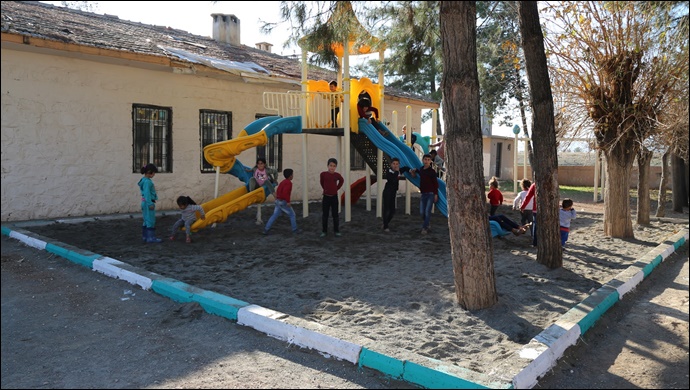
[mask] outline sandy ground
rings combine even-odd
[[[630,265],[640,256],[680,229],[687,228],[687,215],[668,215],[677,219],[654,220],[650,226],[636,228],[634,241],[604,238],[600,205],[591,205],[575,200],[579,216],[573,223],[563,268],[551,271],[536,262],[536,249],[531,247],[529,234],[494,239],[494,256],[499,304],[476,313],[463,310],[456,304],[446,219],[437,213],[432,219],[432,233],[425,236],[419,234],[421,222],[413,199],[411,215],[405,215],[401,198],[398,212],[388,233],[382,232],[374,211],[366,212],[363,200],[353,207],[352,221],[342,225],[343,237],[320,239],[320,204],[311,204],[309,218],[297,220],[305,233],[293,236],[285,216],[280,219],[269,236],[260,236],[261,226],[255,225],[256,209],[249,209],[232,216],[227,223],[197,232],[191,245],[182,241],[141,244],[141,220],[137,218],[69,224],[63,223],[30,228],[34,232],[82,248],[200,287],[342,330],[343,334],[359,334],[394,348],[404,349],[502,379],[501,374],[493,371],[497,364],[505,364],[519,348],[594,290]],[[158,237],[166,237],[177,214],[158,218]],[[498,211],[519,220],[517,213],[504,206]],[[272,210],[270,206],[263,209],[264,221]],[[296,205],[296,214],[301,215],[301,205]]]

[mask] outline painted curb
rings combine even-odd
[[[575,345],[580,336],[590,329],[603,314],[651,273],[653,269],[685,243],[689,236],[688,231],[680,231],[670,237],[662,243],[645,254],[636,262],[563,315],[557,322],[533,338],[530,343],[520,350],[520,357],[532,361],[513,378],[513,387],[517,389],[528,389],[534,387],[540,378],[553,368],[568,347]]]
[[[178,302],[197,302],[208,312],[235,321],[241,325],[252,327],[270,336],[299,346],[316,350],[325,355],[373,369],[386,375],[428,388],[532,388],[538,383],[538,379],[554,367],[568,347],[575,345],[580,336],[592,327],[598,319],[626,294],[632,290],[664,260],[688,241],[688,231],[678,232],[650,251],[629,267],[564,314],[560,319],[536,336],[516,353],[520,358],[530,362],[509,381],[495,380],[483,374],[437,360],[421,356],[405,350],[380,346],[370,339],[355,335],[348,335],[349,341],[335,336],[336,331],[329,327],[203,289],[135,267],[121,261],[47,239],[41,236],[22,229],[14,230],[2,225],[2,234],[35,248],[53,253],[110,277],[124,280],[145,290],[150,290]]]

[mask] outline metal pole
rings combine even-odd
[[[303,212],[303,218],[307,218],[309,214],[308,174],[307,151],[308,149],[307,134],[302,134],[302,168],[303,178],[302,182]],[[306,103],[307,81],[307,51],[302,47],[301,58],[301,92],[302,90],[301,104],[302,128],[306,128]]]
[[[514,179],[513,177],[514,183],[514,193],[518,193],[518,177],[517,173],[518,165],[518,160],[517,156],[518,152],[518,137],[520,129],[519,125],[514,125],[513,132],[515,136],[514,141],[514,148],[513,152],[514,160],[513,159],[514,166],[513,171]]]
[[[593,202],[598,202],[598,187],[600,171],[601,167],[600,166],[600,159],[599,152],[598,149],[595,153],[595,162],[594,173],[593,194]]]
[[[407,104],[406,109],[406,134],[405,138],[407,147],[411,147],[412,130],[412,125],[411,106]],[[410,215],[411,213],[411,186],[409,180],[405,182],[406,187],[405,210],[405,214]]]

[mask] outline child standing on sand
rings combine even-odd
[[[522,225],[531,224],[533,221],[533,208],[531,204],[526,206],[522,211],[521,207],[525,199],[526,195],[531,185],[531,181],[527,179],[523,179],[521,182],[522,191],[518,193],[516,197],[513,202],[513,210],[520,210],[521,214],[521,219],[520,224]]]
[[[576,218],[576,212],[573,206],[573,200],[567,198],[562,201],[562,207],[559,211],[560,234],[562,247],[565,248],[566,243],[568,239],[569,235],[571,220]]]
[[[431,212],[433,204],[438,202],[438,187],[439,189],[438,179],[435,171],[431,165],[432,163],[432,158],[430,154],[425,154],[422,159],[423,163],[423,167],[409,171],[420,175],[420,184],[419,186],[421,194],[420,199],[420,213],[423,221],[421,234],[426,235],[430,230],[430,224]]]
[[[389,170],[386,173],[386,183],[382,194],[383,206],[383,225],[382,227],[385,232],[389,232],[389,224],[395,214],[396,208],[396,199],[399,186],[399,180],[405,172],[410,171],[410,167],[400,167],[400,162],[398,157],[392,157]],[[414,172],[410,173],[414,176]]]
[[[333,220],[333,226],[336,238],[341,236],[339,229],[338,198],[338,191],[344,183],[344,179],[336,170],[338,161],[334,158],[330,158],[328,161],[328,170],[320,173],[320,183],[323,189],[322,208],[322,232],[320,235],[322,238],[326,236],[328,228],[328,222],[329,212],[331,213]]]
[[[155,237],[155,204],[157,199],[157,195],[154,184],[152,180],[157,172],[157,168],[155,164],[150,163],[141,168],[141,173],[143,176],[138,183],[140,189],[141,199],[141,208],[143,217],[142,236],[143,241],[147,243],[160,243],[162,240]]]
[[[291,199],[292,184],[293,174],[293,170],[288,168],[283,171],[285,179],[278,186],[275,195],[276,200],[274,212],[265,226],[262,234],[267,235],[269,231],[281,213],[285,213],[289,217],[293,234],[298,234],[302,232],[297,226],[295,213],[290,203]]]

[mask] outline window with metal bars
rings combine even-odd
[[[200,110],[199,115],[199,123],[201,147],[200,168],[202,173],[211,173],[215,172],[213,166],[207,162],[204,156],[203,150],[205,146],[215,143],[228,140],[232,138],[232,112],[205,110]]]
[[[141,173],[141,168],[147,164],[152,163],[156,165],[159,173],[171,173],[173,168],[172,163],[172,108],[138,104],[133,104],[132,108],[133,150],[133,173]]]
[[[283,169],[283,158],[282,156],[283,134],[277,134],[268,139],[267,145],[263,146],[257,146],[256,150],[257,158],[262,157],[266,159],[267,166],[276,169],[280,173]],[[273,115],[261,114],[256,114],[255,119],[258,119]]]

